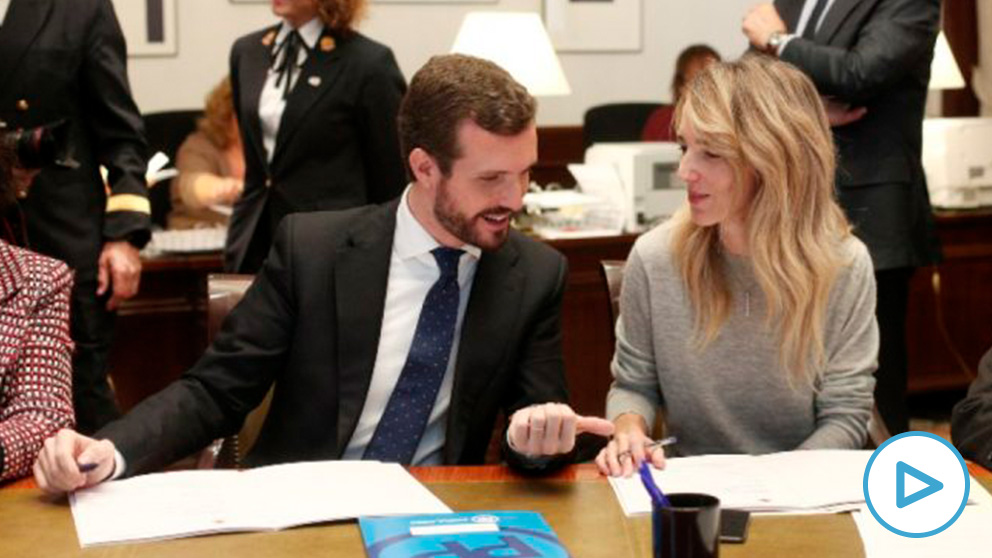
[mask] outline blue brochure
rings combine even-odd
[[[359,523],[368,558],[566,558],[570,556],[540,513],[524,511],[482,511],[478,512],[390,517],[361,517]]]

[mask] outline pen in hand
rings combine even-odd
[[[654,441],[644,446],[644,451],[649,452],[660,447],[665,447],[677,443],[677,438],[673,435],[668,437]],[[619,453],[617,457],[619,459],[630,456],[632,452],[628,449]]]
[[[82,463],[78,464],[78,468],[80,473],[86,473],[90,472],[94,470],[98,467],[98,463]]]

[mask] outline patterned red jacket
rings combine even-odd
[[[72,277],[68,267],[62,262],[21,249],[0,241],[0,481],[28,475],[45,438],[60,429],[74,425],[71,388],[71,357],[73,346],[69,330],[69,301]]]

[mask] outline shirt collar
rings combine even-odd
[[[3,25],[10,3],[10,0],[0,0],[0,25]]]
[[[315,17],[298,28],[297,30],[304,42],[310,50],[314,49],[324,30],[324,25],[322,21],[319,17]],[[293,28],[288,22],[283,21],[277,34],[275,42],[276,46],[281,45]]]
[[[405,260],[430,253],[433,249],[441,246],[420,223],[415,217],[409,207],[409,194],[412,186],[408,186],[402,195],[397,212],[394,239],[394,250],[401,259]],[[479,259],[482,252],[480,248],[469,244],[464,244],[459,248],[475,259]]]

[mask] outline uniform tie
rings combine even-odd
[[[819,22],[823,14],[825,8],[828,3],[828,0],[817,0],[806,26],[802,34],[802,38],[812,41],[816,34]]]
[[[273,53],[273,70],[278,73],[277,79],[275,84],[277,88],[281,85],[284,87],[283,96],[284,99],[288,98],[289,94],[294,82],[293,75],[296,72],[302,67],[302,62],[298,60],[300,48],[307,52],[308,48],[297,30],[293,30],[287,36],[281,44],[277,47]]]

